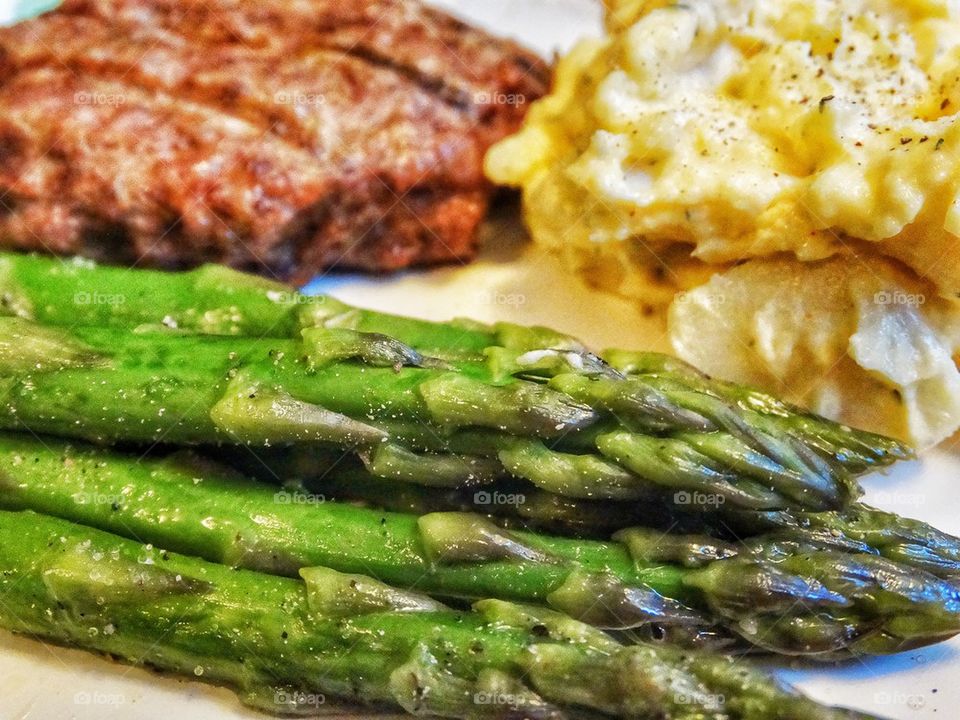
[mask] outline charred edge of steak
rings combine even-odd
[[[276,276],[295,282],[306,282],[312,275],[310,268],[331,267],[378,272],[389,272],[408,267],[470,260],[476,249],[476,229],[486,213],[489,203],[489,193],[484,190],[467,192],[421,187],[398,199],[381,184],[377,189],[368,189],[374,196],[345,188],[305,211],[285,229],[282,240],[270,249],[269,256],[263,259]],[[359,200],[365,196],[371,199],[366,202]]]
[[[138,259],[128,226],[92,212],[88,209],[60,202],[25,199],[10,193],[0,193],[0,240],[5,246],[25,251],[34,251],[59,255],[81,254],[95,261],[117,264],[134,264]]]

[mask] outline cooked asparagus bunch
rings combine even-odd
[[[0,375],[4,391],[0,427],[107,441],[251,444],[328,443],[359,452],[374,476],[445,487],[483,484],[508,474],[527,480],[547,491],[572,497],[638,500],[665,488],[729,506],[765,511],[793,507],[817,511],[846,507],[859,492],[848,471],[904,455],[907,451],[892,441],[829,424],[835,437],[850,436],[849,450],[831,457],[784,431],[766,417],[674,378],[654,382],[620,374],[591,354],[540,346],[522,351],[507,347],[489,347],[484,360],[449,360],[430,357],[392,338],[339,328],[307,328],[300,339],[205,336],[88,326],[69,329],[0,317]]]
[[[375,580],[319,567],[304,568],[295,580],[213,564],[39,514],[0,512],[0,623],[7,629],[103,652],[136,664],[145,664],[234,687],[246,703],[277,713],[317,710],[328,698],[355,703],[398,706],[414,714],[461,718],[550,718],[607,716],[653,720],[668,717],[680,720],[826,720],[869,717],[859,713],[822,707],[782,687],[745,665],[723,657],[649,645],[622,647],[600,632],[553,612],[492,600],[477,603],[473,612],[453,611],[418,593],[393,589]]]
[[[655,626],[695,640],[738,637],[758,647],[782,653],[818,655],[888,653],[934,642],[960,632],[960,591],[926,571],[874,555],[837,549],[813,542],[760,537],[739,547],[705,537],[676,537],[637,528],[621,532],[617,542],[598,542],[503,530],[478,514],[436,513],[420,516],[382,512],[289,493],[233,475],[194,455],[140,460],[106,450],[0,434],[0,464],[7,469],[0,484],[0,505],[8,509],[31,509],[221,563],[292,576],[303,566],[322,565],[343,572],[369,574],[395,586],[414,587],[446,600],[490,598],[546,604],[599,627],[617,629]]]
[[[548,329],[500,323],[491,328],[472,321],[430,322],[351,307],[327,296],[303,296],[290,287],[218,266],[206,266],[190,272],[172,273],[102,267],[89,262],[0,253],[0,302],[9,314],[60,326],[163,327],[198,333],[296,338],[303,329],[317,327],[386,335],[425,354],[449,359],[476,360],[491,355],[500,372],[518,371],[537,374],[564,363],[553,354],[518,368],[516,360],[528,352],[546,349],[567,350],[574,363],[583,362],[587,377],[612,376],[609,370],[643,379],[643,388],[630,393],[595,390],[607,404],[628,405],[622,412],[628,416],[639,409],[655,414],[674,403],[668,412],[667,429],[677,429],[677,415],[686,410],[722,427],[733,426],[734,434],[764,431],[793,439],[803,456],[808,446],[854,473],[911,455],[909,450],[897,442],[867,433],[856,433],[754,390],[711,380],[683,362],[661,354],[612,351],[604,357],[611,365],[599,364],[575,338]],[[722,404],[703,399],[701,394],[736,404],[736,418]],[[664,389],[676,392],[666,400],[659,395]],[[574,390],[579,383],[567,379]],[[694,405],[685,409],[683,399]]]

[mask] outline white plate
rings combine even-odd
[[[662,329],[626,303],[586,289],[567,276],[552,259],[523,244],[518,224],[512,215],[493,219],[486,228],[488,250],[475,264],[425,273],[410,273],[379,282],[355,276],[329,276],[310,284],[355,304],[434,319],[467,316],[486,321],[499,320],[547,324],[577,335],[599,348],[610,346],[665,349]],[[78,651],[68,650],[0,633],[0,720],[166,720],[253,719],[265,717],[242,708],[229,691],[124,666]],[[894,657],[852,661],[840,666],[779,668],[777,673],[821,701],[863,709],[896,720],[953,720],[960,717],[960,639],[923,650]],[[595,31],[599,23],[599,6],[587,0],[443,0],[440,4],[477,23],[522,40],[546,54],[569,46],[578,35]],[[921,462],[905,464],[887,477],[867,477],[868,500],[878,506],[929,521],[944,530],[960,534],[955,488],[960,479],[960,458],[947,447],[927,454]],[[0,0],[0,19],[10,6]]]
[[[59,3],[59,0],[0,0],[0,25],[11,24],[17,20],[41,13],[45,10],[55,6]]]

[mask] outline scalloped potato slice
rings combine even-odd
[[[754,260],[715,275],[708,283],[676,297],[669,310],[669,336],[678,355],[711,374],[768,388],[819,412],[852,425],[897,436],[925,448],[952,434],[960,424],[960,374],[953,358],[960,344],[960,319],[951,304],[890,260],[846,255],[815,263],[801,263],[793,259]]]

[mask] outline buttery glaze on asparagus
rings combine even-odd
[[[442,598],[478,599],[488,597],[546,604],[599,627],[623,629],[654,624],[710,633],[717,627],[760,648],[783,653],[823,656],[890,653],[938,641],[960,631],[960,590],[923,569],[873,554],[829,546],[812,538],[759,537],[737,546],[704,536],[677,537],[641,528],[622,531],[615,542],[586,541],[503,529],[477,514],[444,512],[419,516],[384,512],[294,495],[228,473],[215,464],[180,454],[166,459],[134,459],[112,451],[0,434],[0,464],[7,469],[0,484],[0,506],[36,510],[215,561],[278,574],[295,575],[303,565],[325,565],[343,572],[369,574],[398,587],[415,587]]]
[[[329,700],[402,708],[414,714],[467,719],[521,717],[540,719],[608,717],[687,720],[870,720],[870,715],[819,706],[731,658],[649,645],[623,647],[598,631],[553,612],[492,600],[477,603],[474,611],[452,611],[417,593],[394,590],[375,580],[319,567],[301,569],[300,579],[288,579],[209,563],[39,514],[0,512],[0,625],[10,630],[113,655],[124,660],[232,686],[246,703],[274,713],[320,711]]]
[[[64,261],[56,258],[0,253],[0,309],[11,315],[50,325],[167,328],[197,333],[260,337],[297,337],[306,328],[346,329],[359,333],[385,335],[429,355],[464,360],[483,358],[490,350],[501,371],[515,370],[518,353],[547,349],[571,351],[575,362],[585,362],[587,372],[596,361],[575,338],[546,328],[519,326],[504,322],[490,327],[468,320],[431,322],[352,307],[327,296],[306,296],[283,284],[213,265],[178,273],[112,268],[81,260]],[[681,361],[662,354],[613,350],[603,354],[608,366],[619,373],[644,379],[647,410],[665,400],[656,396],[659,389],[690,390],[735,404],[740,414],[740,422],[789,437],[855,473],[909,456],[911,451],[898,442],[868,433],[857,433],[798,408],[787,405],[762,392],[711,379]],[[548,354],[521,368],[525,372],[543,372],[543,365],[563,365],[563,356]],[[723,407],[713,406],[720,426],[738,423]],[[636,406],[639,399],[627,393],[627,400],[607,397],[606,401]],[[670,408],[674,425],[682,408]],[[706,405],[710,401],[696,397],[695,404]]]
[[[960,540],[923,522],[856,502],[840,511],[814,513],[798,510],[754,511],[720,505],[705,508],[679,502],[677,494],[653,490],[648,497],[624,501],[573,498],[545,491],[525,481],[505,480],[480,488],[434,488],[375,477],[359,463],[348,460],[340,451],[318,452],[316,448],[285,447],[238,454],[231,448],[206,448],[206,454],[244,474],[267,483],[289,485],[302,491],[346,502],[359,502],[374,508],[417,514],[448,511],[477,512],[493,516],[503,527],[541,530],[570,537],[606,539],[619,530],[641,525],[665,534],[706,534],[720,541],[735,543],[759,536],[880,556],[925,570],[943,579],[960,580]]]
[[[358,452],[374,475],[410,482],[454,486],[480,485],[510,473],[556,494],[585,498],[633,499],[646,497],[653,488],[676,490],[751,510],[803,509],[817,511],[844,508],[860,493],[849,471],[906,454],[894,442],[836,426],[833,435],[850,437],[849,450],[832,456],[779,428],[768,418],[678,379],[651,381],[621,374],[590,353],[543,348],[522,351],[496,346],[481,360],[446,360],[427,356],[395,339],[340,328],[308,327],[300,339],[209,336],[86,325],[68,330],[9,316],[0,320],[0,427],[104,441],[249,444],[332,443]],[[876,451],[868,463],[865,445]]]

